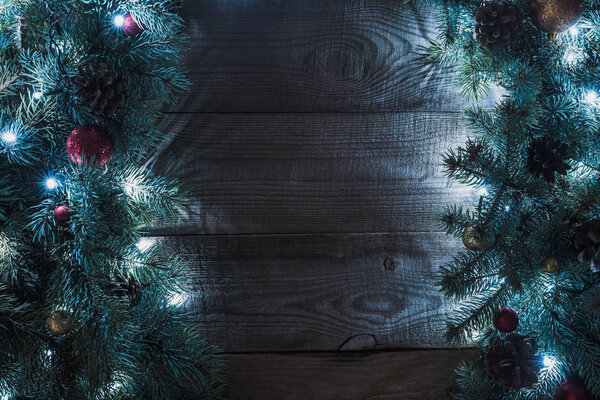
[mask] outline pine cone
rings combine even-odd
[[[570,158],[567,154],[567,145],[549,138],[538,139],[533,141],[528,151],[528,159],[527,168],[532,175],[537,178],[541,176],[548,182],[553,183],[555,179],[553,174],[556,172],[564,176],[571,167],[563,161]]]
[[[591,220],[579,226],[576,231],[573,243],[573,246],[578,256],[578,260],[581,262],[590,262],[591,267],[594,272],[600,272],[600,220]]]
[[[127,85],[118,71],[111,71],[106,63],[93,64],[87,63],[79,68],[79,75],[74,80],[75,85],[78,86],[77,95],[77,100],[80,105],[89,109],[97,115],[108,114],[115,112],[121,103],[126,91]]]
[[[140,298],[141,285],[139,281],[132,275],[125,277],[117,273],[115,276],[117,283],[118,288],[115,291],[115,295],[123,297],[127,297],[131,305],[136,305]]]
[[[514,42],[522,30],[522,16],[518,7],[508,0],[489,0],[482,3],[479,8],[476,15],[476,24],[475,31],[476,39],[480,44],[489,48],[494,49],[505,47]]]
[[[516,390],[526,387],[531,387],[538,382],[539,363],[539,359],[537,355],[538,347],[534,340],[518,334],[511,334],[506,338],[505,342],[487,349],[484,359],[486,368],[488,374],[494,382],[510,387]]]

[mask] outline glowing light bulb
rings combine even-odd
[[[480,196],[485,196],[489,194],[488,190],[486,189],[488,188],[483,187],[479,189],[478,194]]]
[[[47,350],[46,354],[49,358],[50,357],[54,354],[52,350]]]
[[[32,95],[33,99],[37,101],[40,100],[43,94],[42,92],[36,91],[32,93]]]
[[[150,238],[141,238],[138,242],[136,246],[141,253],[142,251],[142,253],[149,249],[154,244],[154,240]]]
[[[46,179],[45,184],[46,188],[50,190],[53,190],[57,188],[60,184],[60,183],[57,179],[53,177],[50,177]]]
[[[554,366],[556,362],[555,358],[545,355],[543,358],[543,365],[547,368],[551,368]]]
[[[505,207],[505,211],[508,212],[509,212],[511,208],[509,207],[511,206],[507,205]]]
[[[184,304],[187,300],[187,296],[181,293],[172,293],[172,294],[169,300],[169,304],[173,306],[180,306]]]
[[[571,36],[577,36],[579,33],[579,28],[578,30],[577,26],[572,26],[568,31]]]
[[[120,14],[116,15],[115,15],[113,19],[113,24],[117,27],[123,27],[125,23],[125,16]]]
[[[6,131],[2,133],[1,138],[4,143],[8,144],[12,144],[16,142],[17,138],[16,134],[12,131],[10,130],[6,130]]]
[[[564,56],[564,60],[567,64],[571,65],[575,63],[579,59],[579,55],[576,52],[572,51],[567,51]]]
[[[584,97],[584,102],[585,102],[589,104],[597,104],[599,99],[598,96],[597,92],[591,90],[587,92]]]

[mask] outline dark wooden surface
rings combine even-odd
[[[191,211],[180,218],[159,221],[151,232],[193,265],[196,288],[191,305],[197,316],[197,326],[210,341],[221,346],[230,363],[231,384],[229,394],[231,400],[400,399],[445,399],[457,360],[472,355],[468,350],[443,350],[443,320],[453,306],[440,296],[435,285],[437,268],[460,249],[460,243],[437,231],[437,215],[447,203],[471,203],[477,196],[465,187],[447,182],[441,171],[441,153],[466,139],[459,111],[467,104],[455,87],[455,71],[424,67],[418,63],[419,49],[435,36],[435,21],[431,11],[413,9],[396,0],[187,0],[183,13],[189,27],[192,48],[188,56],[192,89],[178,105],[169,108],[160,124],[171,136],[153,161],[157,171],[181,177],[191,189]],[[495,92],[483,104],[492,105]]]

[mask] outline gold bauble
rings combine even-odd
[[[70,315],[67,311],[63,310],[58,310],[51,313],[47,320],[47,325],[48,329],[53,335],[58,336],[63,336],[71,332],[72,328],[69,319]]]
[[[466,228],[462,236],[463,243],[467,249],[475,251],[479,251],[484,250],[487,244],[485,240],[481,236],[480,231],[478,227],[474,226],[475,227],[470,227]]]
[[[550,257],[548,257],[543,260],[540,264],[539,269],[543,272],[550,274],[553,274],[559,271],[560,265],[557,259]]]
[[[530,0],[529,9],[532,21],[540,30],[553,34],[563,32],[576,23],[582,16],[584,9],[584,0]]]

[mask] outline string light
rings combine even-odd
[[[172,306],[180,306],[184,304],[187,300],[187,296],[185,296],[181,293],[173,293],[170,298],[169,303]]]
[[[52,177],[48,177],[45,182],[45,185],[47,189],[52,190],[56,189],[60,184],[60,183],[56,178]]]
[[[41,98],[43,94],[42,92],[36,91],[32,93],[32,96],[34,100],[39,101]]]
[[[546,354],[543,358],[543,366],[549,369],[553,367],[556,363],[556,359],[547,355]]]
[[[113,24],[117,27],[123,27],[125,23],[125,16],[120,14],[118,14],[114,16],[113,20]]]
[[[483,187],[478,191],[478,195],[481,196],[487,196],[489,193],[487,189],[488,188]]]
[[[17,138],[16,134],[11,130],[7,130],[2,133],[1,138],[2,142],[3,142],[6,144],[12,144],[16,142]]]
[[[595,105],[598,104],[598,100],[599,100],[597,92],[590,90],[591,91],[587,91],[584,97],[583,101],[586,103]]]
[[[580,61],[583,57],[581,50],[577,51],[569,50],[565,52],[563,59],[566,64],[571,66],[575,64]]]
[[[154,240],[150,238],[146,238],[144,237],[139,240],[136,246],[141,253],[142,251],[142,253],[149,249],[154,244]]]
[[[507,205],[505,207],[505,211],[508,212],[509,212],[511,208],[509,207],[511,206]]]
[[[46,355],[49,357],[53,356],[53,354],[54,354],[52,350],[48,349],[50,350],[47,350]]]
[[[571,36],[577,36],[579,33],[579,28],[578,30],[577,26],[572,26],[568,31]]]

